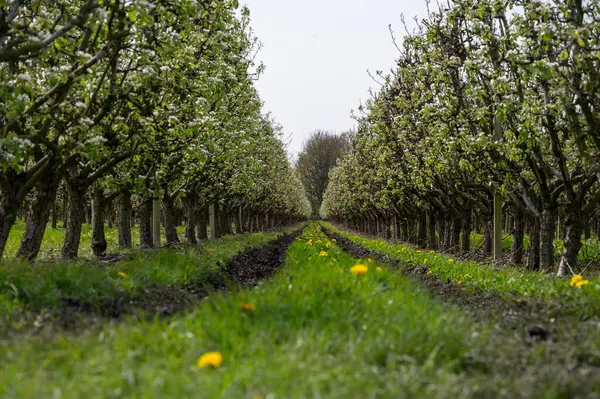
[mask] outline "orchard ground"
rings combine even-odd
[[[229,236],[194,248],[163,250],[137,255],[131,260],[106,266],[77,263],[2,264],[2,315],[21,307],[33,313],[59,306],[56,300],[67,295],[80,295],[89,303],[100,304],[119,293],[169,286],[189,290],[187,283],[223,278],[224,284],[203,285],[208,290],[178,313],[147,318],[133,313],[118,320],[108,319],[70,331],[51,324],[37,331],[17,326],[2,333],[0,387],[1,397],[238,397],[242,398],[291,397],[351,398],[356,397],[593,397],[600,389],[600,326],[596,311],[600,303],[597,277],[580,287],[569,287],[569,280],[514,269],[496,270],[474,262],[460,262],[451,257],[359,236],[335,228],[313,222],[295,239],[275,233]],[[257,251],[275,244],[285,257]],[[258,274],[252,280],[242,276],[253,263]],[[236,259],[243,259],[244,268],[227,274]],[[251,246],[253,252],[235,254]]]

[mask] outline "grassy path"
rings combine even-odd
[[[581,384],[581,380],[553,379],[544,374],[528,375],[522,365],[511,362],[514,351],[522,348],[504,348],[496,341],[491,326],[475,323],[462,310],[444,303],[394,270],[366,259],[357,261],[328,239],[313,222],[289,248],[285,266],[274,277],[251,288],[211,294],[197,306],[172,318],[147,321],[131,321],[87,331],[79,336],[60,335],[49,339],[34,337],[19,343],[9,343],[0,347],[0,397],[119,398],[123,397],[258,398],[356,398],[425,397],[429,398],[500,397],[565,397],[574,392],[591,394],[597,386]],[[197,363],[202,354],[218,351],[222,356],[220,367],[199,368]],[[349,270],[360,263],[368,269],[364,275],[355,275]],[[543,343],[539,343],[539,366],[544,360]]]
[[[143,253],[131,260],[105,265],[83,261],[54,263],[31,263],[9,262],[0,264],[0,338],[12,337],[20,340],[24,330],[51,330],[47,333],[53,335],[55,327],[75,328],[97,322],[99,318],[113,318],[133,313],[138,310],[151,314],[171,314],[187,306],[197,298],[205,295],[209,291],[227,285],[229,279],[238,280],[237,276],[227,276],[231,272],[225,268],[239,252],[255,248],[262,248],[287,233],[298,230],[298,225],[276,233],[249,233],[242,235],[226,236],[217,240],[204,242],[198,246],[159,250]]]

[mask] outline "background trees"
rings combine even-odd
[[[281,157],[283,146],[273,122],[261,115],[261,103],[253,84],[262,67],[253,62],[258,43],[249,30],[249,13],[232,0],[194,1],[120,2],[74,1],[67,5],[48,2],[24,2],[18,0],[0,3],[0,118],[0,256],[19,210],[30,208],[19,257],[35,258],[59,187],[64,188],[66,238],[61,253],[65,259],[77,256],[82,224],[89,209],[93,209],[94,252],[100,256],[106,249],[103,225],[115,210],[109,206],[118,199],[120,241],[123,247],[131,245],[130,221],[134,215],[139,221],[142,246],[155,246],[162,219],[169,242],[179,241],[175,226],[186,219],[188,241],[206,237],[210,204],[221,227],[213,236],[232,230],[235,207],[238,232],[244,224],[252,230],[269,215],[267,226],[304,217],[310,211],[302,189],[285,187],[297,182],[285,157]],[[254,196],[254,183],[264,186],[261,197]]]
[[[430,13],[415,32],[405,38],[397,64],[379,94],[365,105],[350,153],[332,173],[321,211],[324,216],[346,222],[357,228],[385,234],[399,234],[403,239],[434,248],[439,245],[446,250],[465,253],[471,249],[471,231],[475,229],[485,234],[483,253],[489,256],[492,246],[492,225],[503,226],[506,233],[514,233],[511,260],[515,263],[523,263],[524,231],[529,232],[528,267],[550,270],[555,267],[555,251],[560,254],[559,275],[575,269],[584,231],[598,230],[598,205],[600,198],[597,128],[599,48],[598,44],[599,3],[574,0],[568,2],[456,0],[446,9]],[[553,238],[564,238],[564,248],[555,248]],[[499,218],[501,207],[505,216]]]
[[[337,135],[321,130],[317,130],[304,144],[304,148],[298,156],[296,163],[296,169],[305,188],[314,213],[317,214],[322,202],[324,193],[328,183],[329,175],[329,171],[335,166],[337,161],[347,150],[350,133]]]

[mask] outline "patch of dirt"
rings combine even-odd
[[[226,268],[226,271],[231,280],[243,286],[250,286],[255,285],[259,280],[267,278],[271,276],[283,265],[285,258],[287,249],[301,233],[302,228],[292,234],[283,236],[265,246],[257,248],[252,248],[239,254],[230,261]]]
[[[124,292],[119,295],[113,296],[99,304],[92,304],[69,298],[63,298],[60,307],[40,312],[30,312],[21,310],[9,317],[10,324],[21,327],[5,331],[0,328],[1,335],[18,337],[28,326],[32,326],[34,331],[40,332],[57,328],[72,331],[112,319],[121,319],[126,316],[143,319],[148,319],[156,316],[169,317],[198,303],[212,291],[230,289],[234,286],[251,286],[257,284],[259,280],[270,277],[283,265],[288,247],[301,233],[305,225],[290,234],[286,234],[270,242],[263,247],[249,248],[239,253],[226,264],[221,265],[222,272],[200,281],[191,282],[182,286],[154,286],[146,288],[133,297]],[[116,257],[110,257],[106,262],[119,261]]]

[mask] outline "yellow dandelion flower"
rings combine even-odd
[[[332,247],[331,241],[330,243],[329,241],[326,245],[326,249],[327,247],[328,249]]]
[[[432,274],[432,270],[430,269],[429,268],[426,274],[427,275],[431,275]]]
[[[435,251],[434,250],[430,250],[429,253],[431,254],[435,254]]]
[[[337,243],[337,240],[336,239],[332,239],[333,244],[334,243]]]
[[[253,312],[256,310],[256,305],[251,303],[240,303],[239,307],[244,311]]]
[[[326,251],[321,251],[319,255],[321,257],[327,257],[328,255]]]
[[[449,263],[453,263],[455,261],[451,258],[449,258],[448,261]]]
[[[421,253],[424,251],[420,250],[416,250],[416,253]]]
[[[579,281],[574,285],[577,287],[581,287],[588,284],[589,282],[590,281],[583,279],[585,280],[581,280]]]
[[[403,247],[402,250],[402,252],[406,252],[407,248],[406,250],[406,247]]]
[[[198,359],[197,364],[198,368],[204,368],[210,366],[214,368],[220,367],[223,359],[221,352],[209,352],[204,354]]]
[[[462,280],[459,280],[457,284],[460,285],[462,284]]]
[[[127,273],[121,271],[119,272],[118,273],[119,277],[123,278],[127,278],[129,277]]]
[[[371,263],[374,261],[370,258],[369,258],[366,260],[370,263]]]
[[[359,276],[366,274],[368,270],[368,268],[366,265],[362,264],[358,264],[350,268],[350,272],[354,275]]]
[[[427,263],[428,262],[428,258],[424,258],[424,263]]]
[[[579,274],[575,275],[573,275],[570,281],[569,286],[572,287],[574,286],[579,282],[584,280],[583,276]]]

